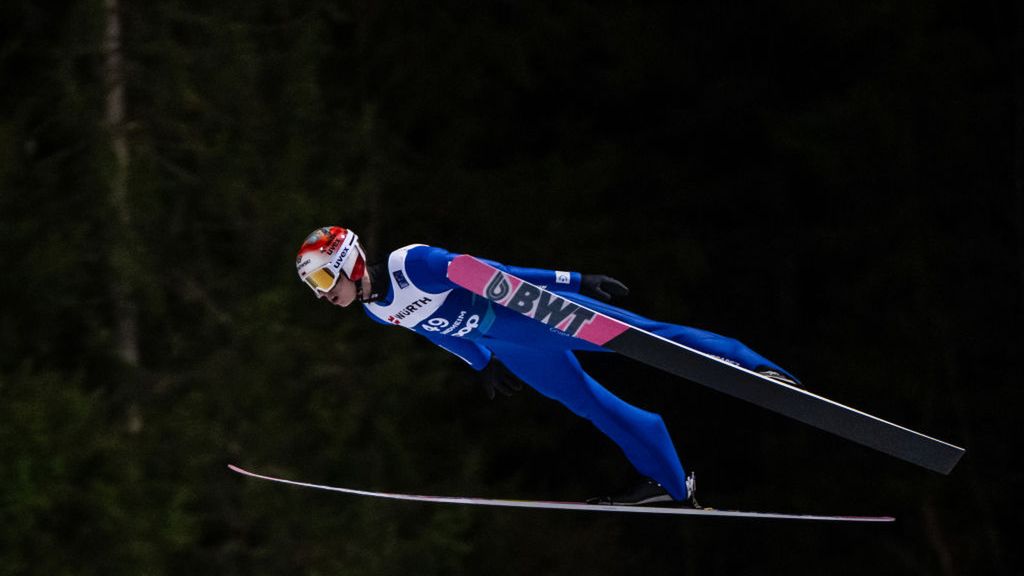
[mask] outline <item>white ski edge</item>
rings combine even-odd
[[[595,505],[580,503],[458,497],[415,495],[368,491],[302,482],[264,475],[248,471],[229,463],[228,468],[236,473],[258,479],[301,487],[386,499],[462,505],[538,509],[650,514],[702,516],[794,520],[844,522],[893,522],[895,518],[887,516],[835,516],[749,512],[708,509]]]

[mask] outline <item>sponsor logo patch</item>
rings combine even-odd
[[[397,325],[403,325],[403,321],[409,319],[417,313],[424,306],[433,301],[428,296],[415,301],[411,304],[389,316],[386,320]]]
[[[399,289],[404,289],[408,287],[409,283],[406,278],[402,270],[397,270],[393,272],[393,276],[397,284]]]
[[[545,291],[526,282],[520,282],[515,288],[503,272],[497,271],[488,282],[484,292],[486,298],[564,332],[571,336],[576,336],[580,330],[595,318],[595,313],[553,293]]]

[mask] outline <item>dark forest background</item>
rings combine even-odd
[[[415,2],[54,0],[2,2],[0,15],[0,574],[1020,574],[1022,558],[1008,535],[1020,527],[1020,326],[1024,301],[1024,10],[1015,2],[561,2]],[[417,241],[520,265],[611,274],[632,287],[626,309],[736,337],[797,374],[812,391],[968,448],[962,463],[948,477],[928,472],[619,357],[584,357],[584,365],[614,392],[664,416],[706,504],[727,508],[806,513],[894,514],[894,525],[843,525],[666,518],[414,505],[300,490],[243,479],[226,470],[228,462],[310,482],[414,493],[578,500],[627,485],[634,475],[617,449],[585,422],[531,391],[488,402],[465,364],[410,333],[371,324],[360,311],[335,309],[313,299],[294,274],[294,255],[309,230],[332,223],[356,229],[375,255]]]

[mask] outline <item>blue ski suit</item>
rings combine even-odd
[[[572,351],[606,351],[476,295],[447,280],[447,266],[457,255],[436,247],[413,245],[391,252],[387,264],[388,290],[381,300],[363,305],[369,316],[379,322],[409,328],[462,359],[480,371],[496,356],[512,373],[543,395],[558,401],[580,416],[588,419],[619,446],[638,472],[659,482],[678,501],[688,498],[684,470],[661,416],[632,406],[608,391],[584,371]],[[785,373],[781,368],[735,340],[698,329],[655,321],[579,294],[581,273],[514,267],[487,260],[493,266],[616,319],[752,370],[765,367]]]

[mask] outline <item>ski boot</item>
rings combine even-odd
[[[684,507],[701,508],[695,499],[695,478],[693,473],[686,477],[687,500],[676,500],[661,484],[650,478],[646,478],[636,485],[615,496],[606,496],[590,498],[585,503],[595,505],[636,506],[657,505],[665,505],[675,507]]]
[[[765,366],[761,366],[755,369],[755,372],[761,375],[776,381],[782,383],[792,386],[803,388],[802,383],[790,376],[777,370]]]

